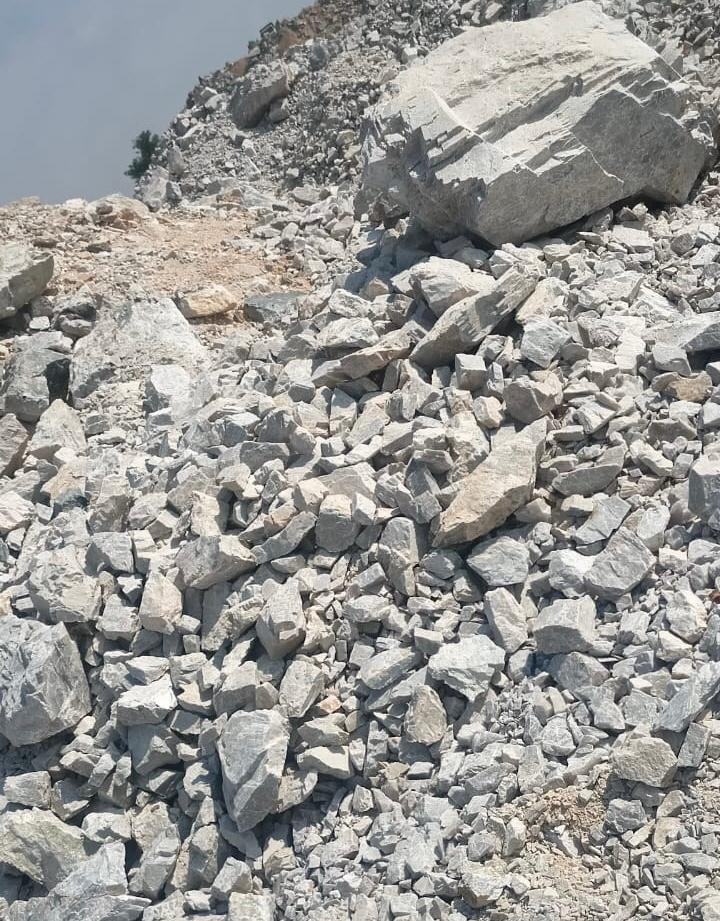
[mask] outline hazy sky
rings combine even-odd
[[[92,199],[114,191],[131,191],[130,182],[123,174],[132,158],[131,141],[146,126],[160,133],[182,106],[197,77],[245,54],[248,43],[266,22],[297,13],[309,0],[0,0],[0,203],[34,194],[51,203],[78,196]]]

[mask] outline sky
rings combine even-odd
[[[198,77],[246,54],[247,44],[266,22],[296,14],[310,0],[0,0],[0,204],[33,194],[52,204],[74,197],[93,199],[115,191],[130,193],[132,186],[124,171],[133,157],[132,140],[145,127],[161,133],[184,104]]]

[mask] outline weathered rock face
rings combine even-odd
[[[53,275],[54,263],[53,256],[47,253],[34,252],[29,247],[16,243],[8,243],[0,247],[0,319],[4,319],[13,315],[31,300],[43,293]]]
[[[223,791],[229,812],[241,832],[252,828],[273,810],[276,803],[289,741],[289,729],[283,716],[276,710],[265,710],[254,712],[237,712],[230,718],[217,745],[223,773]]]
[[[88,685],[78,650],[63,624],[50,627],[31,621],[23,620],[11,615],[2,618],[2,628],[0,632],[0,732],[14,745],[24,745],[36,743],[75,725],[91,708]]]
[[[364,148],[365,170],[362,198],[389,216],[411,212],[432,232],[449,236],[469,231],[497,245],[526,240],[576,220],[610,204],[638,194],[673,203],[683,202],[714,146],[709,122],[696,116],[688,85],[655,52],[628,32],[622,22],[607,18],[593,2],[580,2],[541,19],[469,30],[444,44],[401,75],[369,121]]]

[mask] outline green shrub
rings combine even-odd
[[[151,163],[156,150],[160,142],[159,136],[146,129],[141,132],[135,139],[132,145],[137,154],[126,171],[126,175],[138,181],[147,171]]]

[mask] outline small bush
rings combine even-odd
[[[146,129],[141,132],[135,139],[132,145],[137,154],[132,161],[125,174],[138,181],[147,171],[151,163],[156,150],[160,142],[159,136]]]

